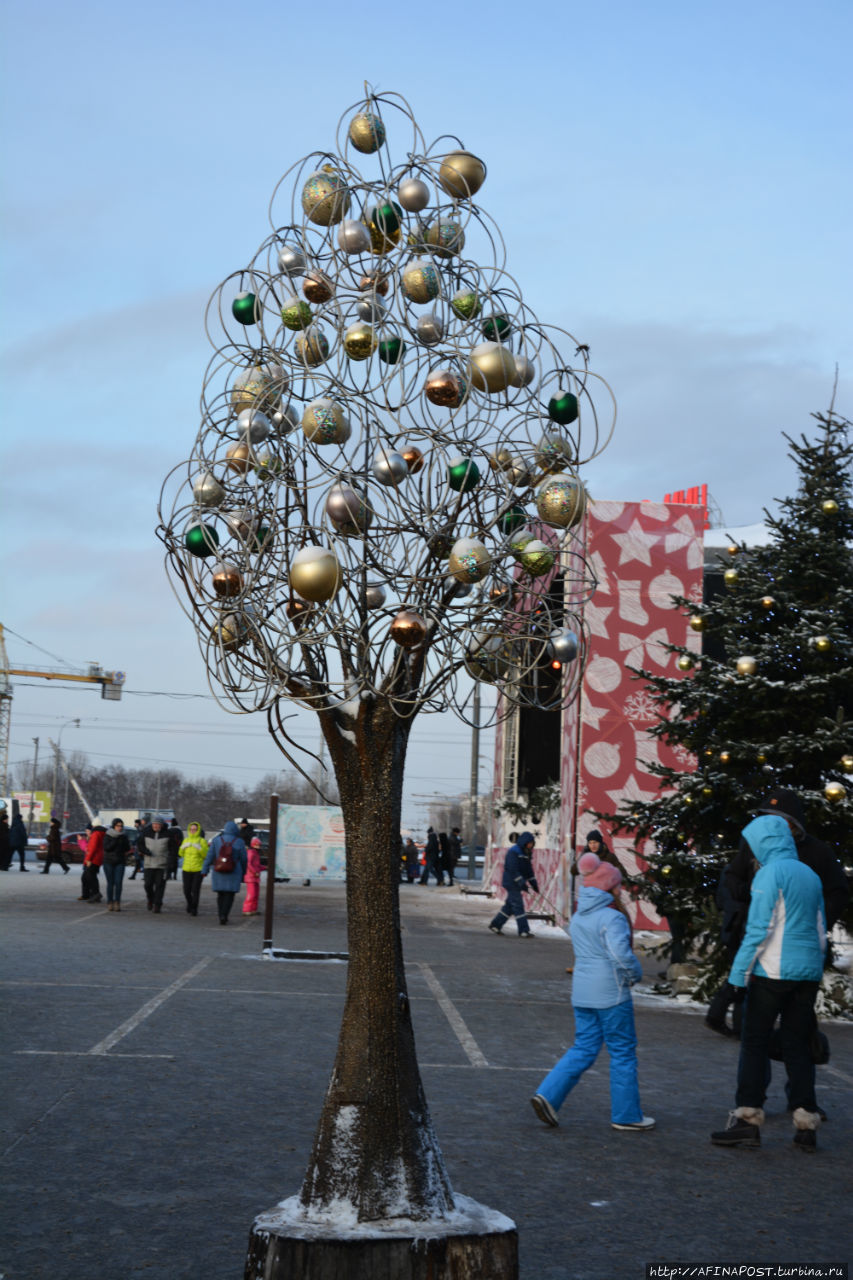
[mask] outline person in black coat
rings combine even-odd
[[[167,867],[167,879],[177,880],[178,874],[179,850],[184,838],[183,833],[174,817],[170,821],[169,827],[167,832],[169,844]]]
[[[9,831],[8,814],[5,808],[0,813],[0,871],[8,871],[11,858],[11,849],[9,837]]]
[[[454,882],[453,877],[453,873],[454,863],[450,841],[446,831],[439,833],[440,859],[440,867],[447,877],[447,883],[452,886]]]
[[[55,861],[59,862],[64,873],[68,874],[69,868],[62,847],[61,825],[58,818],[51,818],[47,838],[47,848],[45,864],[41,874],[49,874],[51,863]]]
[[[596,828],[587,833],[585,845],[579,852],[570,869],[572,876],[579,876],[577,861],[585,852],[592,852],[603,862],[608,862],[619,870],[623,880],[628,880],[628,874],[616,856],[605,843],[601,832]]]
[[[14,855],[18,854],[20,861],[20,871],[27,871],[25,864],[25,858],[27,846],[27,830],[20,813],[13,818],[9,830],[9,839],[11,855],[10,861],[14,861]]]
[[[428,884],[429,874],[433,874],[438,884],[442,886],[444,882],[440,864],[440,858],[441,854],[438,837],[431,825],[428,829],[425,851],[425,862],[419,884]]]

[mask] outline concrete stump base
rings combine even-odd
[[[449,1219],[421,1222],[398,1220],[353,1225],[344,1221],[317,1223],[307,1221],[296,1197],[257,1217],[250,1233],[244,1280],[476,1280],[518,1280],[518,1236],[513,1221],[462,1196],[455,1197],[456,1211]]]

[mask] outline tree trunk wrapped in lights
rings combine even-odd
[[[475,679],[497,685],[503,708],[519,703],[559,708],[577,693],[586,646],[577,610],[595,586],[575,536],[583,521],[587,497],[578,470],[605,447],[613,427],[612,397],[587,366],[588,348],[534,317],[506,269],[501,233],[474,200],[486,177],[485,164],[450,137],[427,146],[405,101],[396,94],[370,95],[342,117],[335,149],[299,161],[279,182],[270,207],[271,232],[249,264],[222,283],[208,309],[207,326],[216,350],[203,387],[201,427],[189,459],[168,477],[161,502],[161,538],[214,683],[239,710],[264,709],[279,747],[289,753],[279,708],[288,698],[317,712],[339,787],[346,832],[350,973],[338,1054],[300,1202],[306,1220],[321,1221],[334,1205],[349,1204],[357,1221],[439,1220],[454,1212],[454,1200],[420,1083],[403,966],[398,905],[399,830],[405,753],[415,714],[454,708],[465,720]],[[565,656],[562,683],[539,679],[558,653]]]

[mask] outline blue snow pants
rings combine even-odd
[[[611,1123],[638,1123],[643,1116],[638,1087],[635,1028],[632,1002],[628,1000],[617,1005],[601,1009],[574,1006],[575,1042],[546,1077],[537,1090],[557,1111],[583,1074],[596,1060],[604,1043],[607,1047],[610,1058]]]
[[[530,932],[530,927],[527,919],[521,891],[517,889],[508,889],[506,901],[504,905],[492,920],[491,925],[498,929],[502,929],[512,915],[517,918],[517,925],[519,934]]]

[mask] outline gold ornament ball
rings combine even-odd
[[[756,755],[756,762],[760,765],[764,765],[767,761],[767,755],[763,752],[758,752]]]
[[[767,595],[761,598],[760,603],[762,608],[769,611],[777,604],[775,598],[769,595]]]
[[[247,628],[239,614],[230,613],[223,616],[221,621],[213,626],[212,631],[213,641],[227,651],[234,651],[247,636]]]
[[[812,642],[816,650],[821,653],[828,653],[833,647],[833,641],[829,636],[823,635],[819,635],[814,637]]]
[[[458,582],[467,584],[479,582],[487,575],[491,566],[490,556],[484,544],[476,539],[462,538],[455,543],[450,553],[448,564],[449,573]]]
[[[291,588],[306,601],[323,602],[333,598],[341,584],[341,571],[336,557],[330,549],[315,545],[309,545],[300,550],[294,557],[290,567],[289,580]]]
[[[679,670],[684,671],[688,671],[692,669],[694,665],[693,659],[688,655],[680,655],[676,664]]]
[[[447,155],[442,162],[439,172],[439,184],[446,193],[455,199],[466,199],[475,194],[484,183],[486,175],[486,166],[478,157],[464,150],[460,150]]]
[[[714,795],[713,789],[710,785],[702,786],[701,792],[704,798],[709,798]]]
[[[500,447],[489,456],[489,465],[492,470],[498,472],[505,471],[513,465],[513,456],[507,447]]]
[[[821,507],[823,513],[827,515],[834,515],[838,513],[839,509],[838,503],[833,499],[827,499],[822,502]]]
[[[357,114],[350,123],[348,133],[353,146],[360,152],[364,154],[371,154],[377,151],[384,143],[386,134],[384,125],[379,116],[369,111],[364,111]]]
[[[666,864],[661,867],[661,874],[668,877],[671,873],[672,869],[669,864]]]
[[[253,365],[239,374],[235,380],[231,394],[231,403],[234,411],[238,413],[245,409],[271,407],[278,398],[286,392],[289,384],[289,377],[281,365]]]
[[[730,763],[731,757],[730,753],[728,751],[724,751],[720,753],[720,760],[721,764],[726,765]]]
[[[350,205],[350,195],[348,187],[340,174],[329,167],[311,174],[304,184],[301,199],[303,211],[310,221],[321,226],[335,225],[348,213]]]
[[[840,782],[831,782],[826,785],[824,793],[827,800],[835,804],[843,802],[846,798],[847,794],[845,787]]]
[[[355,323],[346,330],[343,341],[344,348],[349,358],[356,361],[367,360],[377,347],[378,339],[375,331],[370,325],[362,323]]]
[[[510,351],[499,343],[487,342],[475,346],[470,355],[469,374],[472,384],[479,390],[494,394],[505,390],[511,385],[516,373],[515,359]]]
[[[755,674],[758,668],[758,662],[753,656],[745,655],[738,658],[735,663],[737,674],[751,676]]]
[[[392,620],[389,630],[390,637],[401,647],[405,649],[413,649],[421,644],[426,634],[426,623],[420,615],[413,611],[403,609]]]
[[[690,616],[689,625],[691,629],[697,632],[701,632],[705,629],[706,623],[704,617],[698,615]]]
[[[546,434],[541,438],[534,454],[535,460],[544,473],[558,473],[566,469],[571,464],[575,452],[570,442],[558,434]]]
[[[425,239],[426,244],[432,251],[435,256],[441,258],[449,258],[461,253],[465,243],[465,234],[461,225],[455,221],[440,219],[427,228]]]
[[[736,585],[739,579],[739,574],[738,570],[732,568],[726,570],[723,574],[725,585],[730,588]]]
[[[235,566],[222,563],[214,573],[212,579],[213,588],[217,596],[221,598],[230,598],[240,594],[243,584],[242,576]]]
[[[728,554],[733,557],[739,553],[739,547],[735,544],[730,544],[727,548]]]
[[[229,447],[226,451],[226,466],[237,474],[244,475],[248,471],[251,459],[251,450],[249,444],[244,441]]]
[[[573,477],[561,476],[546,481],[539,489],[536,500],[537,512],[544,523],[550,526],[564,529],[576,526],[583,518],[586,508],[586,492],[581,482]]]
[[[842,768],[845,773],[853,773],[853,755],[846,754],[841,757],[840,763]]]

